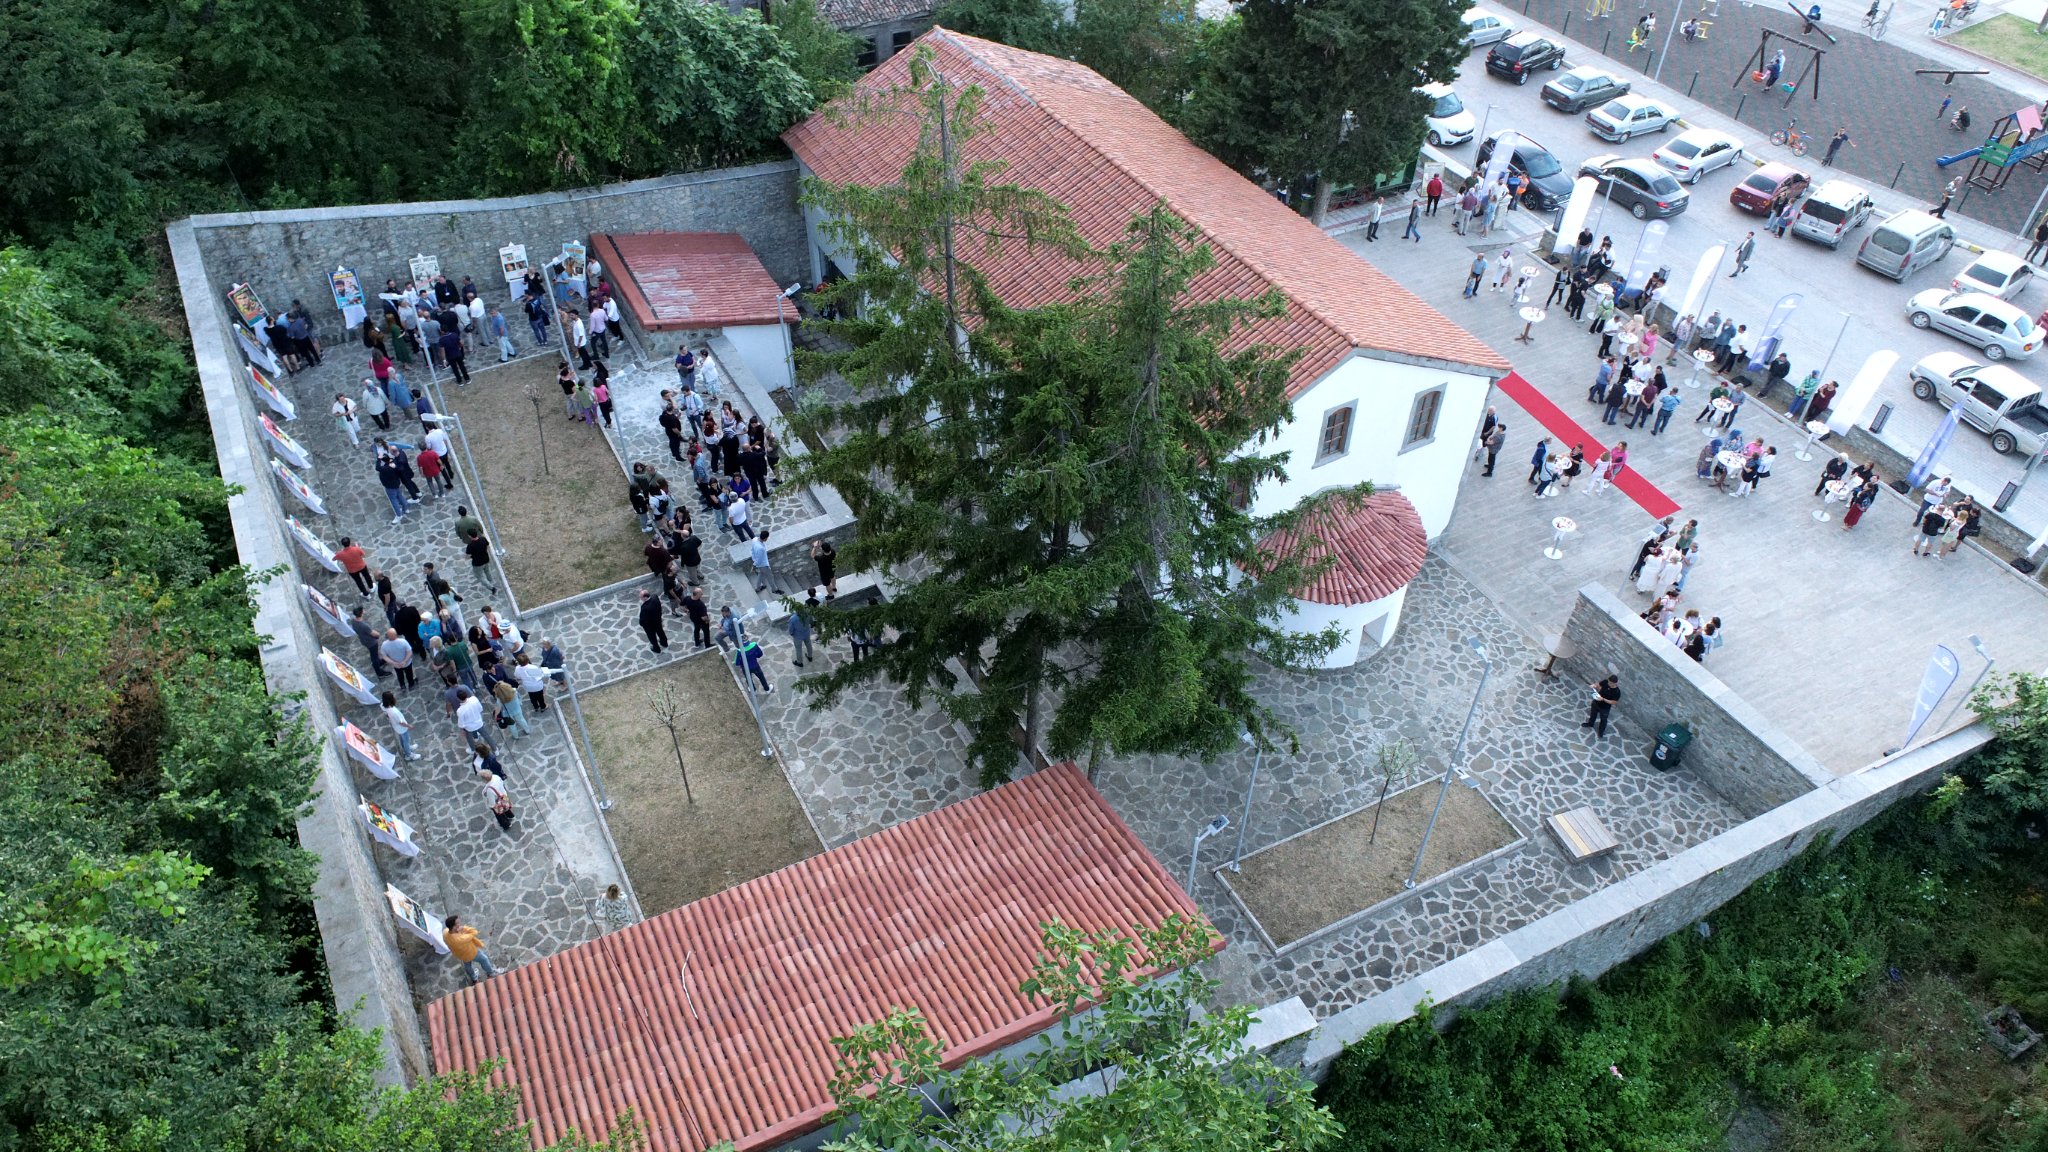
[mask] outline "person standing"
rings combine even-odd
[[[815,660],[812,639],[813,634],[811,615],[821,608],[815,588],[807,589],[805,603],[791,613],[788,624],[792,645],[794,665],[800,668],[804,666],[806,659]]]
[[[666,634],[661,603],[645,588],[639,591],[638,623],[649,642],[653,654],[658,656],[668,647],[669,641]]]
[[[485,724],[483,704],[469,687],[462,685],[455,688],[456,707],[455,720],[464,733],[468,743],[484,742]]]
[[[483,942],[474,929],[460,924],[458,916],[450,914],[443,920],[443,941],[449,953],[462,967],[467,984],[474,985],[482,980],[499,974],[483,947]]]
[[[486,535],[479,533],[464,545],[474,577],[487,588],[494,592],[498,591],[493,572],[492,546]]]
[[[513,739],[531,735],[531,730],[527,722],[520,699],[521,693],[517,684],[512,680],[500,678],[492,684],[490,690],[498,705],[499,722],[501,727],[509,727]]]
[[[378,631],[371,627],[365,619],[365,610],[361,605],[353,610],[349,622],[351,631],[367,653],[373,673],[379,677],[387,675],[389,671],[383,658],[381,650],[382,638]]]
[[[1469,269],[1466,283],[1463,292],[1465,298],[1474,298],[1477,294],[1483,281],[1488,265],[1485,255],[1481,253],[1476,255]]]
[[[375,471],[380,485],[385,492],[394,513],[392,524],[398,524],[402,522],[408,510],[408,499],[402,490],[403,478],[395,462],[387,456],[381,456],[376,460]],[[416,504],[417,500],[409,502]]]
[[[578,359],[578,367],[583,370],[589,370],[592,366],[589,331],[581,315],[575,309],[569,309],[568,313],[571,319],[571,344]]]
[[[748,503],[744,497],[735,494],[725,509],[728,526],[737,538],[743,541],[751,541],[753,532],[749,522],[750,511]]]
[[[1931,212],[1934,217],[1943,219],[1959,187],[1962,178],[1958,177],[1953,179],[1945,186],[1938,204]]]
[[[816,566],[820,583],[825,588],[825,598],[828,602],[837,596],[836,573],[836,546],[828,539],[813,540],[810,550],[810,555]],[[1489,408],[1489,420],[1493,411]]]
[[[1808,422],[1817,422],[1825,420],[1838,386],[1836,381],[1830,380],[1815,393],[1804,414]]]
[[[360,446],[360,425],[356,413],[356,405],[345,393],[337,392],[331,411],[338,427],[348,438],[352,446]]]
[[[1949,527],[1948,507],[1941,505],[1926,508],[1918,521],[1918,532],[1911,552],[1917,556],[1930,556],[1938,559],[1942,540]]]
[[[1648,563],[1650,557],[1664,541],[1672,535],[1673,516],[1665,516],[1647,532],[1628,575],[1631,581],[1636,580]]]
[[[589,343],[593,356],[600,360],[609,358],[609,318],[605,310],[600,307],[592,309],[589,321]]]
[[[1843,530],[1853,529],[1860,521],[1863,515],[1876,500],[1879,488],[1879,482],[1874,473],[1854,489],[1848,501],[1848,507],[1843,517]]]
[[[718,624],[718,641],[722,650],[729,644],[736,649],[747,638],[744,623],[734,614],[729,604],[722,607]]]
[[[1415,242],[1420,242],[1422,238],[1419,229],[1419,220],[1421,213],[1421,200],[1411,200],[1405,229],[1402,238],[1413,238]]]
[[[1847,474],[1848,468],[1847,458],[1840,456],[1833,456],[1826,462],[1813,494],[1818,497],[1823,495],[1827,485],[1841,479]]]
[[[1735,278],[1746,269],[1755,249],[1754,231],[1749,231],[1739,244],[1735,253],[1735,268],[1730,274],[1730,278]]]
[[[1531,468],[1528,478],[1528,483],[1533,484],[1537,483],[1545,461],[1550,453],[1550,439],[1546,437],[1541,437],[1535,446],[1530,460]]]
[[[419,759],[411,735],[412,725],[399,706],[395,694],[386,690],[381,697],[382,710],[392,726],[401,754],[407,761],[415,761]]]
[[[685,458],[682,454],[682,445],[684,441],[684,427],[682,414],[673,400],[664,401],[664,407],[658,417],[658,422],[664,433],[672,459],[679,463],[684,462]]]
[[[1746,391],[1740,381],[1734,381],[1730,386],[1725,397],[1732,406],[1721,414],[1719,420],[1719,427],[1726,429],[1731,428],[1739,412],[1747,397]]]
[[[1929,511],[1939,505],[1945,504],[1952,490],[1951,480],[1945,475],[1936,475],[1924,488],[1921,502],[1915,514],[1915,523],[1919,522]]]
[[[1425,214],[1432,217],[1437,214],[1439,203],[1444,192],[1444,184],[1440,173],[1433,173],[1425,186],[1426,206]]]
[[[1496,424],[1492,432],[1485,440],[1486,455],[1485,464],[1482,474],[1489,477],[1493,475],[1497,455],[1507,442],[1507,425],[1502,422]]]
[[[518,350],[510,334],[510,326],[498,308],[494,306],[488,309],[487,328],[499,349],[501,363],[509,362],[518,356]]]
[[[396,626],[386,629],[379,650],[385,664],[394,671],[399,688],[409,690],[416,686],[413,646],[402,637]]]
[[[1850,134],[1846,126],[1841,126],[1830,139],[1824,156],[1823,165],[1827,167],[1832,167],[1841,148],[1845,145],[1854,146],[1850,139]]]
[[[693,582],[681,602],[683,608],[691,623],[693,646],[698,649],[709,648],[712,642],[709,610],[700,586]]]
[[[2043,254],[2044,249],[2048,249],[2048,214],[2044,214],[2041,220],[2034,229],[2032,235],[2032,243],[2027,253],[2026,258],[2029,263],[2037,262]]]
[[[465,387],[472,377],[466,365],[467,353],[459,330],[450,328],[444,331],[440,339],[443,359],[453,375],[459,387]]]
[[[1591,685],[1592,690],[1587,720],[1582,723],[1581,728],[1596,728],[1596,738],[1604,738],[1612,711],[1621,698],[1618,675],[1611,674],[1604,679]]]
[[[768,682],[761,664],[761,650],[757,641],[747,637],[739,645],[734,655],[734,666],[741,669],[743,681],[749,674],[761,685],[763,693],[770,693],[774,691],[772,684]]]
[[[1951,509],[1950,517],[1954,526],[1954,531],[1943,553],[1952,554],[1960,548],[1966,540],[1973,538],[1980,534],[1982,510],[1971,496],[1965,495]]]
[[[1378,230],[1383,216],[1384,202],[1382,198],[1375,198],[1372,202],[1368,218],[1365,238],[1367,242],[1376,242]]]
[[[780,595],[782,591],[779,586],[779,581],[773,569],[767,543],[770,534],[768,530],[762,529],[751,543],[751,556],[756,582],[756,593],[766,591],[772,586],[776,594]]]
[[[341,537],[339,548],[332,557],[349,576],[360,592],[366,596],[372,594],[374,586],[369,570],[366,552],[349,537]]]

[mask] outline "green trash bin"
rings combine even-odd
[[[1693,739],[1693,735],[1687,727],[1679,723],[1670,723],[1657,733],[1653,747],[1649,750],[1648,758],[1651,765],[1661,770],[1669,770],[1678,766],[1686,748]]]

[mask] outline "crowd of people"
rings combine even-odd
[[[1641,614],[1643,621],[1696,662],[1703,663],[1706,655],[1721,646],[1724,640],[1721,618],[1683,604],[1685,585],[1700,557],[1699,521],[1690,518],[1682,527],[1674,528],[1675,516],[1666,516],[1646,533],[1629,574],[1639,593],[1653,598],[1648,608]]]

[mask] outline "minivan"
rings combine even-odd
[[[1951,251],[1955,243],[1955,230],[1941,219],[1919,210],[1908,210],[1888,218],[1867,236],[1858,252],[1857,260],[1862,265],[1901,282],[1914,271],[1939,261]]]
[[[1872,198],[1858,186],[1848,180],[1836,179],[1823,184],[1806,199],[1792,225],[1793,234],[1819,242],[1833,249],[1838,248],[1849,233],[1865,224],[1874,211]]]

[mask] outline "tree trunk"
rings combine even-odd
[[[1318,177],[1309,218],[1311,222],[1320,227],[1325,223],[1332,194],[1332,186],[1329,181]]]
[[[694,806],[694,796],[689,780],[685,760],[680,748],[678,731],[671,725],[672,744],[678,763],[679,771],[685,787],[687,800],[690,804]]]

